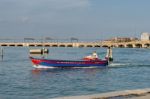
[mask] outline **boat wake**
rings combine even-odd
[[[133,63],[135,64],[131,63],[112,63],[108,65],[108,68],[117,68],[130,67],[142,67],[147,66],[145,67],[150,67],[150,65],[142,64],[140,64],[136,63],[138,64]],[[37,65],[39,66],[34,65],[33,67],[38,69],[42,69],[40,68],[45,69],[56,69],[61,67],[53,67],[47,66]],[[70,69],[68,68],[77,69],[83,69],[81,68],[85,69],[83,68],[87,69],[98,68],[102,68],[104,67],[91,66],[87,67],[64,67],[66,68]],[[106,67],[107,67],[107,66],[106,65]],[[62,66],[62,68],[63,68],[63,67]]]
[[[129,65],[130,64],[124,63],[112,63],[107,66],[109,67],[121,67]]]
[[[146,64],[132,63],[112,63],[108,65],[108,67],[112,68],[116,68],[119,67],[117,68],[122,67],[150,67],[150,64]]]

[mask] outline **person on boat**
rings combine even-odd
[[[89,55],[83,58],[85,60],[94,60],[99,59],[97,54],[95,50],[92,54],[93,55]]]
[[[112,54],[112,50],[111,47],[108,47],[107,52],[105,59],[106,59],[110,62],[114,61],[113,60]]]
[[[99,57],[98,56],[95,50],[92,54],[92,58],[94,59]]]

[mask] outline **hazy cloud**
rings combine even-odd
[[[33,20],[37,18],[44,18],[44,20],[49,19],[52,17],[61,16],[65,16],[63,15],[67,14],[62,12],[72,13],[74,11],[79,11],[80,13],[80,10],[85,8],[89,7],[90,3],[89,0],[0,0],[0,15],[2,20],[10,20],[15,21],[19,20],[23,22],[28,21],[29,21],[29,17]]]
[[[99,37],[103,38],[102,33],[107,37],[114,34],[112,33],[116,33],[115,35],[131,35],[132,32],[150,31],[149,27],[148,26],[150,25],[149,18],[150,16],[149,11],[150,7],[149,5],[150,1],[148,0],[143,0],[146,2],[144,2],[140,0],[123,0],[125,1],[119,0],[0,0],[0,36],[6,35],[7,36],[12,36],[12,35],[16,36],[20,35],[41,36],[47,35],[52,36],[69,37],[71,36],[87,38]]]
[[[79,8],[86,7],[90,5],[89,0],[52,0],[49,2],[51,7],[53,8],[60,9],[65,9],[68,8],[66,9],[71,8]]]

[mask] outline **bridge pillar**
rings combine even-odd
[[[127,48],[127,46],[128,45],[124,44],[124,47]]]
[[[142,48],[145,48],[150,47],[148,45],[144,44],[142,44]]]
[[[79,43],[72,43],[73,47],[79,47]]]
[[[134,44],[132,44],[134,49],[135,47],[136,49],[136,45]]]
[[[29,46],[29,44],[27,43],[23,43],[23,46]]]

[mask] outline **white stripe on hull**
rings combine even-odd
[[[49,66],[37,65],[33,65],[34,68],[38,68],[41,69],[39,68],[47,69],[60,68],[58,67]],[[99,68],[99,66],[90,66],[88,67],[70,67],[73,68]]]
[[[56,67],[49,66],[37,65],[33,65],[34,68],[58,68]]]

